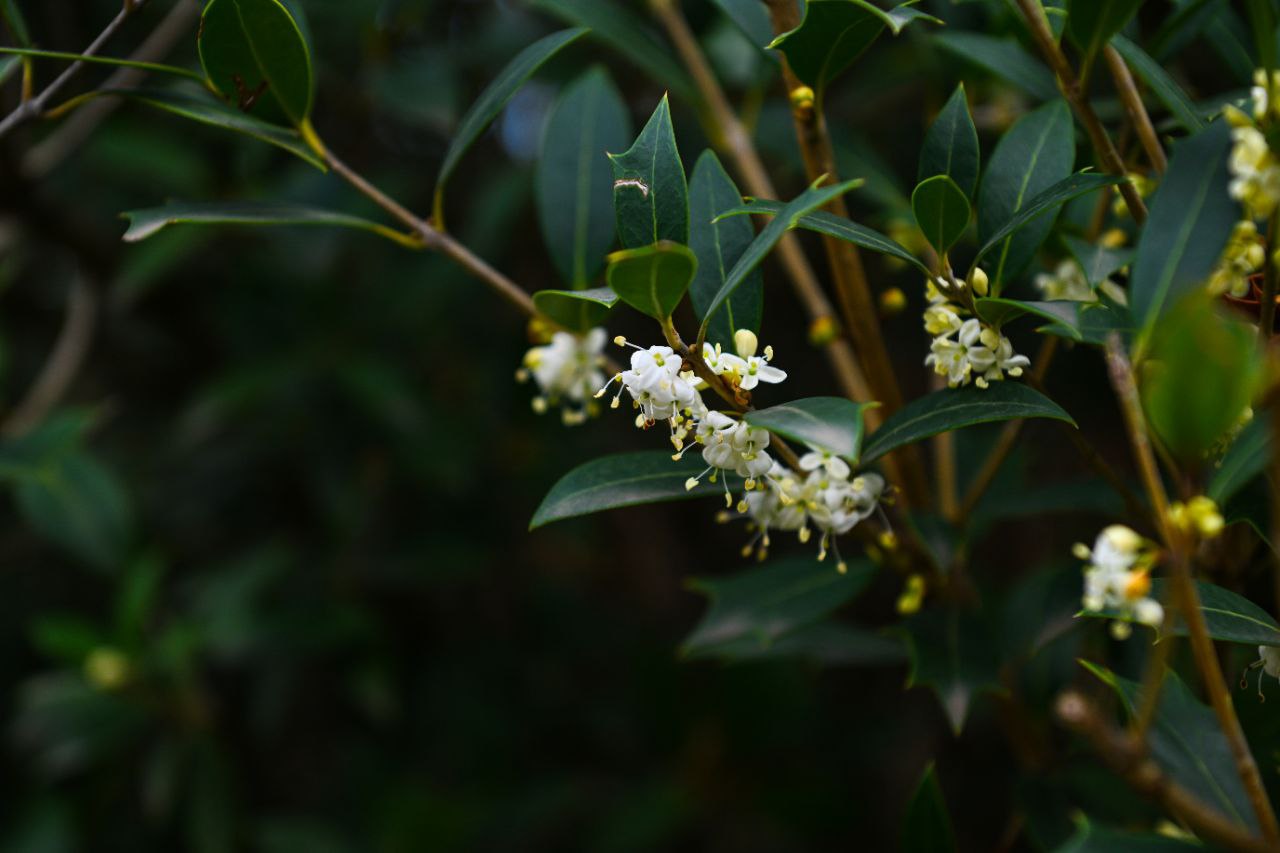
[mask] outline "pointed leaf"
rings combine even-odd
[[[1136,44],[1120,35],[1115,35],[1110,42],[1120,54],[1136,77],[1146,84],[1179,124],[1189,133],[1196,133],[1205,127],[1205,121],[1200,111],[1163,67]]]
[[[937,695],[954,734],[959,735],[962,731],[974,699],[979,692],[1000,692],[998,655],[987,626],[978,614],[949,608],[928,610],[911,617],[903,625],[908,644],[911,664],[908,687],[925,686],[932,688]]]
[[[1130,302],[1135,319],[1144,333],[1150,330],[1156,319],[1183,295],[1201,286],[1216,264],[1240,214],[1239,208],[1228,192],[1229,181],[1228,154],[1231,144],[1230,130],[1225,121],[1219,121],[1178,145],[1174,150],[1168,169],[1150,206],[1149,217],[1141,233],[1129,285]]]
[[[830,397],[815,397],[802,399],[778,406],[748,412],[744,416],[745,421],[780,435],[835,454],[856,463],[860,454],[864,428],[863,413],[866,408],[878,407],[879,403],[854,403],[844,398]]]
[[[1198,842],[1152,833],[1142,833],[1117,830],[1093,825],[1081,815],[1076,833],[1063,844],[1055,849],[1053,853],[1204,853],[1206,848]]]
[[[977,187],[980,158],[978,137],[968,106],[964,86],[960,84],[934,120],[927,133],[923,145],[918,173],[918,182],[936,175],[950,176],[969,199],[973,198]]]
[[[1028,93],[1038,101],[1047,101],[1055,99],[1059,93],[1053,77],[1044,64],[1021,47],[1016,40],[995,37],[973,32],[957,31],[943,31],[933,35],[934,42],[960,59],[977,65]]]
[[[709,320],[732,295],[736,289],[747,281],[751,274],[787,231],[797,226],[800,219],[861,184],[861,180],[852,180],[837,185],[823,186],[814,185],[780,209],[774,219],[765,226],[741,255],[707,308],[703,321],[703,329],[707,327]],[[730,212],[721,216],[736,215]]]
[[[1222,506],[1248,483],[1264,472],[1271,458],[1271,431],[1266,417],[1256,417],[1244,428],[1232,443],[1217,468],[1206,491],[1206,495]]]
[[[1094,245],[1069,235],[1064,235],[1063,239],[1073,257],[1081,268],[1090,287],[1095,289],[1111,276],[1130,263],[1134,253],[1132,249],[1111,249],[1101,245]]]
[[[648,122],[629,150],[621,154],[609,154],[613,175],[613,199],[619,240],[625,248],[639,248],[664,240],[685,244],[689,241],[689,206],[686,179],[674,135],[667,96],[664,95]]]
[[[234,106],[259,118],[299,126],[309,118],[313,97],[313,73],[309,47],[296,19],[280,0],[210,0],[203,13],[197,40],[201,64],[212,87]]]
[[[531,530],[551,522],[615,508],[652,503],[674,501],[720,494],[723,485],[709,483],[704,477],[693,490],[686,489],[686,481],[699,473],[706,467],[699,454],[686,454],[681,461],[674,461],[669,453],[662,451],[642,451],[606,456],[580,465],[563,476],[546,495],[530,522]]]
[[[728,577],[694,578],[687,585],[710,598],[710,608],[682,646],[682,655],[699,656],[722,654],[725,647],[740,643],[767,648],[790,633],[815,623],[852,599],[865,588],[877,569],[870,561],[860,560],[848,564],[846,573],[840,573],[832,563],[808,559],[792,559],[773,563]]]
[[[1166,673],[1148,743],[1151,756],[1174,781],[1229,820],[1253,832],[1257,831],[1256,819],[1236,769],[1231,750],[1212,710],[1199,702],[1173,670]],[[1138,683],[1114,674],[1102,667],[1081,660],[1082,665],[1117,692],[1131,717],[1141,702],[1141,688]]]
[[[1084,54],[1084,63],[1088,65],[1113,36],[1119,33],[1135,14],[1143,0],[1068,0],[1067,32]]]
[[[986,390],[974,386],[937,391],[911,402],[888,418],[869,438],[864,447],[863,462],[868,463],[901,446],[915,442],[939,433],[977,424],[1021,418],[1047,418],[1059,420],[1075,426],[1075,422],[1061,407],[1039,392],[1017,381],[1005,381],[991,384]]]
[[[742,206],[742,197],[714,153],[709,150],[704,152],[695,165],[689,187],[690,199],[690,247],[698,259],[698,270],[690,289],[690,298],[696,315],[700,321],[706,316],[706,310],[723,285],[730,272],[754,239],[756,233],[748,220],[742,217],[717,218],[723,213]],[[707,342],[718,343],[732,351],[734,331],[744,328],[759,332],[763,298],[763,274],[757,269],[749,274],[724,307],[711,318],[706,337]]]
[[[1196,585],[1209,634],[1213,639],[1251,646],[1263,645],[1280,647],[1280,626],[1270,614],[1249,600],[1233,592],[1209,583],[1197,581]],[[1177,613],[1167,612],[1165,622],[1156,633],[1159,640],[1168,636],[1188,636],[1186,624]],[[1098,611],[1080,611],[1082,616],[1128,621],[1133,621],[1131,617],[1112,610]],[[1150,596],[1161,601],[1168,601],[1167,579],[1157,578],[1152,581]]]
[[[535,72],[548,60],[566,46],[587,33],[586,28],[574,28],[556,32],[542,38],[525,48],[510,61],[489,84],[464,116],[456,129],[437,176],[436,189],[437,200],[442,197],[444,188],[463,155]]]
[[[661,320],[669,317],[684,295],[696,273],[698,262],[692,251],[686,246],[669,241],[662,241],[642,248],[622,250],[611,254],[608,259],[607,279],[610,287],[623,301],[651,317]]]
[[[575,288],[585,288],[603,265],[604,257],[615,241],[615,228],[612,219],[613,198],[611,169],[605,152],[621,147],[631,138],[629,113],[607,73],[601,68],[592,68],[569,85],[559,97],[548,118],[535,175],[535,191],[542,233],[550,254],[563,280]]]
[[[10,55],[49,59],[132,68],[150,72],[179,76],[203,82],[205,78],[199,73],[186,68],[156,63],[96,55],[90,55],[24,48],[0,47],[0,55]]]
[[[886,27],[895,35],[914,20],[922,19],[941,24],[938,19],[912,8],[907,2],[886,11],[865,0],[810,0],[805,6],[803,19],[797,28],[777,37],[769,46],[784,52],[793,72],[804,83],[820,91],[833,79],[852,64]]]
[[[131,222],[123,238],[127,242],[135,242],[148,238],[169,225],[182,224],[222,224],[260,226],[275,225],[316,225],[349,228],[369,231],[384,236],[402,236],[380,224],[338,212],[287,204],[244,202],[174,202],[161,207],[127,211],[120,215]]]
[[[556,290],[545,290],[534,293],[533,302],[538,311],[556,323],[572,331],[585,332],[595,327],[602,325],[618,301],[618,295],[608,287],[572,291]]]
[[[683,653],[689,660],[714,659],[733,663],[766,660],[801,660],[817,662],[825,666],[869,666],[898,664],[905,660],[905,651],[901,642],[891,637],[827,620],[795,629],[765,643],[758,635],[746,634],[721,643],[684,649]]]
[[[1053,184],[1029,198],[1014,198],[1015,207],[1008,220],[995,229],[985,241],[975,257],[974,264],[993,251],[1005,253],[1004,258],[1012,257],[1014,250],[1013,242],[1020,239],[1019,232],[1034,224],[1037,231],[1047,232],[1052,226],[1053,216],[1042,219],[1047,214],[1055,213],[1065,202],[1109,186],[1119,184],[1125,179],[1114,176],[1082,172],[1070,176]],[[1036,247],[1043,241],[1044,236],[1032,238],[1037,240]],[[1018,247],[1016,251],[1024,251],[1024,247]]]
[[[1052,229],[1054,217],[1048,216],[1020,224],[1020,232],[1004,231],[1038,195],[1071,175],[1075,156],[1074,129],[1070,110],[1064,101],[1056,99],[1021,118],[1006,132],[997,145],[982,180],[978,198],[978,230],[983,249],[980,253],[994,252],[988,268],[994,295],[998,295],[1001,285],[1024,269]]]
[[[1060,326],[1065,331],[1065,335],[1075,340],[1084,340],[1077,324],[1077,310],[1080,303],[1072,301],[1026,301],[1003,298],[981,298],[975,301],[978,316],[989,324],[998,327],[1025,314],[1033,314]]]
[[[850,220],[825,211],[815,211],[798,218],[795,226],[845,240],[866,249],[893,257],[910,264],[927,276],[931,275],[929,268],[902,246],[887,236]],[[749,203],[722,213],[723,217],[747,214],[779,215],[785,207],[783,203],[771,200],[752,199]]]
[[[0,0],[0,20],[7,28],[19,45],[26,47],[31,45],[29,30],[20,8],[15,0]]]
[[[931,762],[926,768],[923,776],[909,804],[904,818],[901,850],[905,853],[944,853],[957,849],[949,812],[937,776],[934,766]]]
[[[965,194],[951,178],[945,175],[937,175],[918,184],[912,195],[912,208],[916,221],[926,238],[938,253],[944,255],[959,239],[967,228],[971,217],[971,207]]]

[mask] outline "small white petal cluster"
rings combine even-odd
[[[702,454],[709,467],[726,471],[731,471],[748,481],[765,476],[776,464],[766,451],[770,441],[770,434],[767,430],[749,425],[744,421],[734,419],[718,411],[710,411],[697,425],[696,440],[703,448]],[[690,489],[697,483],[698,478],[691,478],[687,485]]]
[[[1128,304],[1125,291],[1109,278],[1100,282],[1096,290],[1091,287],[1080,265],[1071,258],[1060,262],[1051,273],[1037,273],[1033,282],[1046,301],[1071,301],[1085,303],[1095,303],[1099,301],[1098,291],[1105,294],[1111,301],[1121,305]]]
[[[1254,121],[1263,122],[1280,115],[1280,105],[1272,95],[1280,92],[1280,71],[1273,71],[1269,85],[1265,69],[1255,69],[1252,87],[1250,91],[1253,108]]]
[[[541,413],[550,405],[562,405],[562,418],[566,424],[579,424],[586,419],[588,406],[595,390],[604,380],[602,352],[607,338],[605,329],[597,327],[580,337],[564,331],[556,332],[548,344],[534,347],[527,351],[516,377],[521,381],[534,380],[540,392],[533,400],[533,409]]]
[[[1072,549],[1076,558],[1090,561],[1084,568],[1084,591],[1082,601],[1084,609],[1095,612],[1114,611],[1125,620],[1130,620],[1158,628],[1163,621],[1164,613],[1161,604],[1147,595],[1150,590],[1149,570],[1152,557],[1150,543],[1133,530],[1123,525],[1111,525],[1100,533],[1092,550],[1080,542]],[[1112,622],[1112,633],[1119,639],[1127,637],[1131,630],[1128,621]]]
[[[1232,127],[1233,146],[1228,163],[1232,178],[1228,187],[1231,197],[1241,202],[1249,219],[1267,218],[1280,202],[1280,164],[1268,144],[1266,136],[1244,113],[1233,107],[1227,107],[1223,112]]]
[[[1250,664],[1249,669],[1260,668],[1257,691],[1261,700],[1266,701],[1262,689],[1262,678],[1264,674],[1280,680],[1280,647],[1266,646],[1258,646],[1259,659]],[[1247,680],[1247,669],[1245,676],[1242,680],[1241,687],[1245,687]]]
[[[924,365],[933,367],[935,373],[947,377],[948,386],[954,388],[974,382],[979,388],[986,389],[991,381],[1002,381],[1006,376],[1019,377],[1030,364],[1029,359],[1014,352],[1012,342],[995,328],[974,317],[965,318],[966,310],[948,300],[946,293],[955,289],[954,285],[940,278],[926,283],[926,294],[929,304],[923,315],[924,329],[934,338]],[[973,287],[980,296],[986,293],[986,275],[977,269]]]
[[[1242,220],[1236,223],[1231,236],[1208,282],[1209,291],[1215,294],[1227,293],[1237,298],[1247,296],[1250,291],[1249,277],[1262,269],[1265,259],[1265,243],[1254,222],[1250,220]]]

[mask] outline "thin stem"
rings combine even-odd
[[[38,94],[25,100],[0,122],[0,140],[16,127],[40,115],[48,103],[86,64],[82,61],[76,61],[64,70],[57,78]],[[96,54],[115,34],[129,17],[144,5],[145,0],[126,0],[117,14],[81,54],[88,56]]]
[[[1168,510],[1168,500],[1151,447],[1132,369],[1117,332],[1107,339],[1107,357],[1111,380],[1120,403],[1125,424],[1144,484],[1154,509],[1162,540],[1169,554],[1170,576],[1173,596],[1187,626],[1189,641],[1198,670],[1218,721],[1231,749],[1237,770],[1257,817],[1264,836],[1271,844],[1280,843],[1280,829],[1255,762],[1237,718],[1226,681],[1207,626],[1191,571],[1186,538],[1171,522]]]
[[[1153,646],[1147,662],[1140,693],[1141,703],[1137,712],[1131,720],[1130,735],[1137,747],[1146,750],[1146,736],[1155,717],[1165,678],[1165,673],[1176,639],[1175,635],[1171,634],[1158,640]],[[1172,588],[1167,588],[1161,603],[1167,612],[1172,612],[1175,605]]]
[[[1230,850],[1252,853],[1275,849],[1272,845],[1254,837],[1240,827],[1171,779],[1122,732],[1114,727],[1084,696],[1076,692],[1068,692],[1061,695],[1055,704],[1056,715],[1064,724],[1084,737],[1103,761],[1137,791],[1157,801],[1171,814],[1183,820],[1198,835],[1206,840]]]
[[[1123,176],[1127,174],[1123,161],[1084,93],[1079,80],[1054,36],[1039,0],[1015,0],[1041,53],[1055,75],[1061,93],[1072,107],[1088,134],[1101,168],[1114,175]],[[1147,216],[1147,208],[1132,182],[1126,181],[1119,184],[1119,190],[1138,225],[1144,224]]]
[[[1167,168],[1167,158],[1133,77],[1125,61],[1114,47],[1108,45],[1104,50],[1104,56],[1120,99],[1131,121],[1149,161],[1158,173],[1163,174]]]
[[[1274,257],[1277,247],[1276,243],[1280,230],[1280,213],[1273,213],[1268,221],[1265,250],[1267,255],[1264,267],[1264,283],[1260,302],[1259,331],[1260,340],[1265,345],[1273,334],[1275,320],[1278,272]]]

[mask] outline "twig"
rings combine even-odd
[[[91,342],[96,313],[97,299],[92,288],[77,276],[73,281],[69,290],[64,321],[50,355],[25,395],[0,426],[0,434],[8,438],[19,437],[39,425],[62,399],[81,367]]]
[[[39,116],[45,109],[49,101],[78,73],[85,63],[81,61],[73,63],[38,94],[25,100],[0,122],[0,140],[16,127]],[[115,34],[129,17],[145,5],[145,0],[126,0],[117,14],[82,53],[84,55],[95,55]]]
[[[1268,221],[1266,244],[1267,260],[1264,267],[1263,291],[1260,300],[1259,327],[1259,338],[1263,345],[1267,343],[1274,331],[1278,275],[1280,274],[1273,259],[1277,246],[1276,242],[1280,232],[1280,213],[1273,212]]]
[[[1185,821],[1198,836],[1231,850],[1252,853],[1273,850],[1273,846],[1252,836],[1165,775],[1130,738],[1107,721],[1085,697],[1075,691],[1060,695],[1055,704],[1056,715],[1065,725],[1087,739],[1099,757],[1138,792],[1157,801],[1171,814]]]
[[[1123,176],[1127,174],[1123,161],[1082,90],[1079,80],[1054,36],[1039,0],[1015,0],[1041,53],[1055,75],[1060,90],[1085,128],[1102,168],[1113,175]],[[1136,222],[1140,225],[1147,219],[1147,207],[1131,181],[1124,181],[1119,186],[1119,190]]]
[[[72,152],[80,147],[99,124],[118,108],[120,100],[107,98],[97,100],[77,110],[49,136],[30,148],[22,159],[22,172],[32,178],[40,178],[47,174]],[[165,58],[181,38],[187,34],[200,13],[200,5],[192,0],[179,0],[129,58],[134,61],[155,62]],[[148,73],[142,69],[126,67],[119,69],[106,79],[101,88],[108,89],[121,89],[136,86]]]
[[[1125,424],[1148,495],[1154,508],[1161,536],[1169,553],[1170,575],[1173,596],[1187,626],[1189,640],[1195,661],[1221,729],[1228,742],[1240,777],[1266,839],[1273,844],[1280,843],[1280,829],[1254,759],[1239,723],[1214,645],[1209,633],[1191,571],[1186,538],[1172,524],[1168,511],[1168,500],[1149,441],[1136,385],[1130,364],[1117,333],[1112,333],[1107,339],[1107,358],[1111,380],[1120,403]]]
[[[1158,173],[1163,174],[1167,168],[1167,158],[1133,77],[1125,61],[1114,47],[1107,45],[1104,51],[1104,56],[1120,99],[1131,121],[1150,163]]]

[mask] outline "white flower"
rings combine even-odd
[[[980,374],[975,381],[976,386],[986,389],[989,381],[1003,381],[1005,372],[1014,377],[1021,376],[1024,369],[1031,364],[1026,356],[1015,354],[1009,339],[989,327],[983,327],[979,333],[977,343],[968,345],[967,358],[973,371]]]
[[[554,333],[549,344],[532,348],[525,354],[522,370],[516,374],[522,381],[532,377],[541,393],[534,401],[535,410],[544,411],[548,404],[564,403],[564,415],[566,423],[578,423],[585,419],[584,409],[594,390],[604,382],[604,374],[600,368],[607,335],[604,329],[597,326],[581,337],[562,331]]]
[[[772,357],[773,352],[771,347],[766,347],[764,356],[752,356],[746,360],[746,369],[741,373],[740,386],[743,390],[752,390],[761,382],[776,384],[783,381],[788,377],[785,372],[768,364]]]
[[[1228,186],[1231,197],[1243,203],[1250,219],[1260,219],[1269,216],[1280,201],[1280,165],[1270,149],[1263,133],[1253,126],[1239,126],[1232,129],[1234,144],[1229,160],[1229,168],[1233,178]]]
[[[848,478],[850,471],[848,464],[838,456],[828,451],[815,448],[810,444],[810,451],[799,458],[800,467],[806,471],[813,471],[823,467],[831,476],[839,478]]]
[[[1260,668],[1257,691],[1261,700],[1265,700],[1262,690],[1262,678],[1263,674],[1280,679],[1280,648],[1269,646],[1258,646],[1259,659],[1249,665],[1249,669]],[[1244,687],[1247,681],[1247,669],[1243,679],[1240,687]]]
[[[611,378],[594,396],[601,397],[615,380],[623,385],[610,406],[617,407],[620,394],[625,389],[641,412],[636,425],[643,428],[658,420],[669,420],[671,428],[673,444],[680,450],[691,423],[701,418],[706,408],[696,387],[697,380],[691,371],[682,371],[683,361],[669,346],[652,346],[647,349],[636,347],[630,359],[631,367]],[[625,339],[614,339],[625,344]]]
[[[731,471],[746,479],[753,479],[764,475],[773,467],[773,460],[765,450],[769,444],[771,436],[767,430],[752,426],[743,421],[736,421],[719,412],[710,411],[699,424],[697,430],[697,441],[704,445],[703,456],[708,465],[714,468]]]
[[[959,330],[963,322],[954,305],[943,302],[930,305],[923,314],[924,326],[927,333],[934,336],[948,335]]]
[[[1008,338],[976,318],[964,320],[956,332],[958,340],[952,340],[949,333],[936,336],[931,344],[931,354],[926,357],[925,364],[933,367],[936,373],[947,377],[948,385],[954,388],[968,383],[974,374],[978,375],[975,384],[980,388],[986,389],[991,381],[1002,381],[1006,374],[1018,378],[1031,363],[1026,357],[1015,353]]]
[[[925,360],[926,367],[932,365],[936,373],[947,377],[948,385],[953,388],[967,383],[972,369],[967,356],[967,347],[945,336],[938,336],[931,342],[931,354]]]
[[[1131,620],[1157,628],[1163,623],[1164,613],[1161,604],[1148,596],[1150,585],[1149,569],[1154,557],[1149,543],[1134,531],[1122,525],[1112,525],[1101,531],[1092,550],[1080,542],[1072,550],[1077,558],[1091,561],[1084,567],[1084,586],[1082,601],[1084,609],[1095,612],[1114,610],[1121,620]],[[1112,634],[1122,640],[1128,633],[1128,626],[1118,621],[1112,627]]]
[[[1075,261],[1068,259],[1059,263],[1052,274],[1040,273],[1034,277],[1034,283],[1047,301],[1097,302],[1097,297],[1087,280],[1082,269]]]

